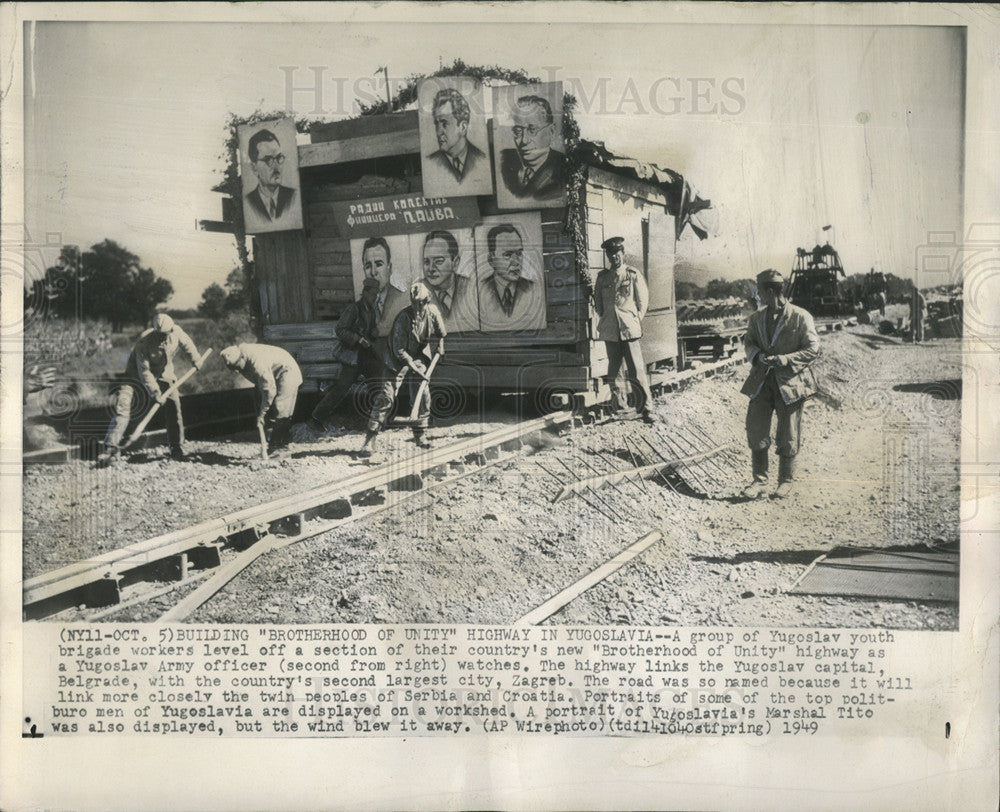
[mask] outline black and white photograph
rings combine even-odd
[[[471,228],[444,228],[411,235],[409,239],[410,261],[413,270],[412,281],[425,284],[430,294],[431,302],[441,314],[446,329],[451,333],[479,330],[479,323],[476,278],[476,249]]]
[[[493,189],[487,134],[483,88],[471,77],[454,76],[427,78],[419,83],[417,89],[419,108],[421,160],[424,195],[436,197],[455,197],[492,194]]]
[[[498,205],[506,210],[539,207],[558,207],[565,204],[568,165],[566,159],[562,128],[563,82],[553,82],[535,85],[493,86],[494,134],[494,159]]]
[[[481,330],[485,332],[544,330],[546,309],[545,280],[543,269],[543,254],[541,216],[539,212],[488,217],[475,230],[477,266],[478,304]]]
[[[350,246],[354,297],[362,296],[365,280],[371,278],[377,280],[378,288],[375,301],[376,309],[376,335],[384,338],[388,335],[394,319],[403,308],[407,306],[409,285],[419,277],[411,267],[409,235],[403,234],[351,239]]]
[[[1000,335],[997,8],[976,4],[442,3],[0,6],[7,81],[0,103],[2,178],[2,519],[4,752],[0,762],[3,809],[368,808],[433,809],[996,808],[998,753],[997,351]]]
[[[259,124],[240,126],[238,133],[241,157],[241,175],[243,186],[243,214],[247,233],[254,234],[302,228],[302,213],[299,195],[298,167],[295,124],[292,119],[284,118]]]

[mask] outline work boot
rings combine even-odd
[[[357,453],[358,457],[365,458],[370,458],[376,449],[378,433],[378,431],[368,430],[363,444]]]
[[[97,457],[97,466],[102,468],[117,463],[121,458],[121,449],[115,445],[106,445],[103,452]]]
[[[185,452],[182,447],[174,447],[170,449],[170,459],[177,461],[183,461],[187,459],[187,456]]]
[[[756,499],[765,495],[767,488],[769,460],[767,449],[760,450],[756,449],[752,451],[752,464],[753,482],[743,490],[742,495],[748,499]]]
[[[641,418],[644,423],[652,425],[656,423],[656,419],[649,410],[646,410],[641,413]]]
[[[312,431],[316,433],[325,433],[326,429],[325,424],[312,416],[307,418],[306,423],[307,427]]]
[[[779,456],[779,484],[772,498],[783,499],[791,495],[794,490],[794,457],[790,456]]]
[[[431,444],[422,430],[414,430],[413,435],[414,441],[418,448],[425,449],[431,448]]]
[[[292,418],[280,418],[276,420],[268,445],[269,453],[281,450],[288,446],[291,438],[291,432]]]

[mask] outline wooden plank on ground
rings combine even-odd
[[[558,593],[538,607],[516,621],[514,625],[537,625],[565,607],[570,602],[635,558],[662,538],[662,533],[654,531],[645,535],[620,553],[583,577],[574,584]]]

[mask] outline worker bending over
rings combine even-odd
[[[268,452],[275,452],[288,446],[298,390],[303,380],[300,369],[291,354],[279,347],[262,344],[241,344],[224,348],[221,355],[225,364],[255,385],[260,396],[257,420],[268,438]]]

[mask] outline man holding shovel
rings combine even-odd
[[[421,357],[432,342],[437,341],[436,356],[443,355],[446,332],[443,318],[436,305],[430,302],[431,294],[426,285],[418,281],[410,287],[410,305],[396,316],[383,357],[382,385],[371,412],[366,437],[358,455],[369,458],[375,450],[378,432],[384,427],[400,389],[408,374],[410,374],[410,390],[415,400],[411,425],[415,443],[421,448],[428,448],[430,444],[423,435],[429,424],[430,408],[429,382],[435,359],[429,369]]]
[[[160,406],[165,406],[165,418],[171,459],[184,460],[184,432],[179,392],[173,386],[178,381],[172,361],[178,349],[183,349],[197,370],[201,368],[202,359],[192,339],[163,312],[154,317],[153,326],[142,333],[133,348],[128,360],[123,382],[116,395],[115,412],[106,436],[103,460],[110,461],[119,455],[123,437],[131,416],[133,401],[138,397],[141,404],[147,397]]]
[[[239,373],[256,386],[260,397],[257,420],[258,430],[263,438],[270,434],[266,450],[269,455],[286,447],[290,440],[292,420],[299,388],[303,381],[300,369],[291,354],[279,347],[263,344],[241,344],[224,348],[221,353],[222,359],[229,369]]]

